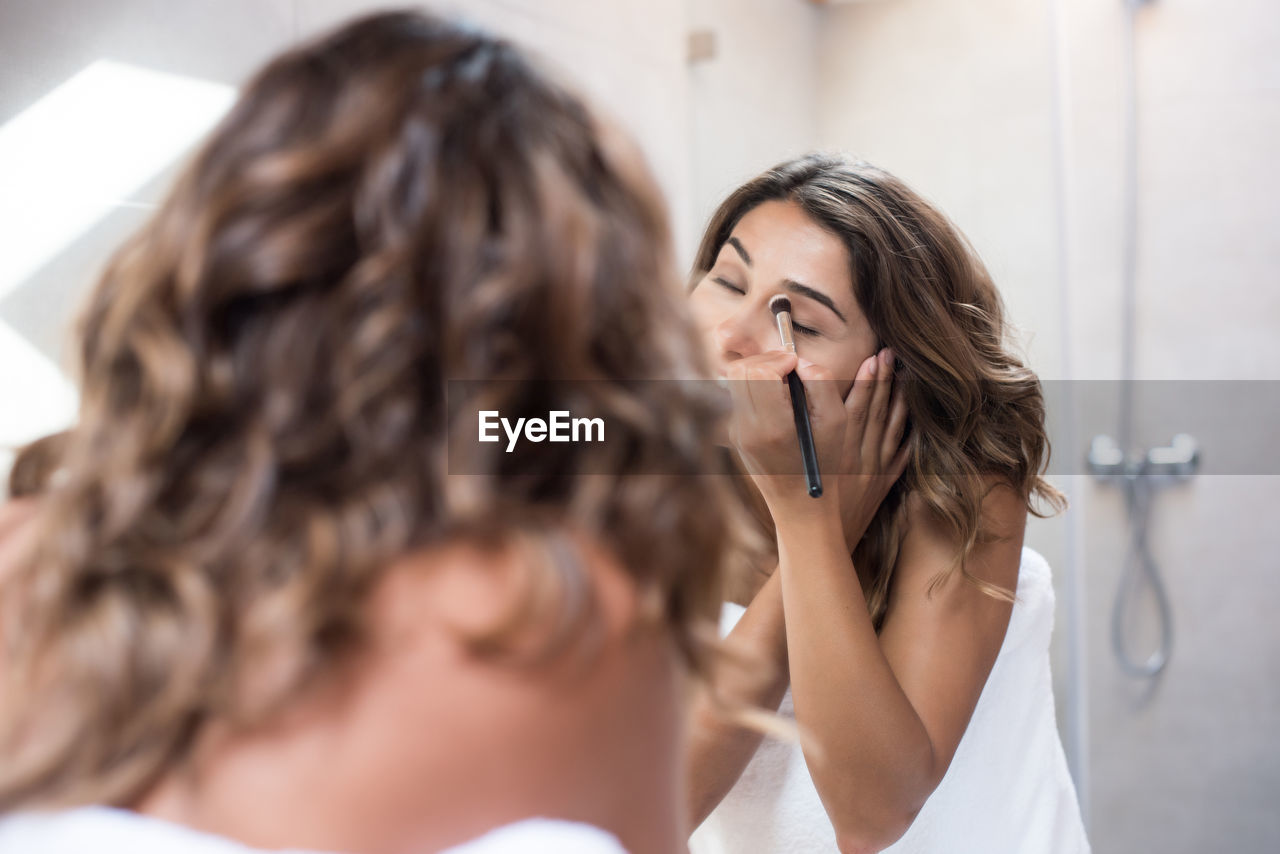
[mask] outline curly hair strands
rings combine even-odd
[[[633,381],[709,375],[671,260],[665,212],[651,177],[582,104],[502,40],[416,12],[368,16],[281,56],[256,75],[152,219],[111,261],[88,303],[79,358],[83,403],[71,431],[25,450],[15,467],[14,492],[34,496],[39,547],[5,583],[7,699],[0,709],[0,809],[82,803],[128,804],[186,756],[203,724],[214,719],[247,727],[264,719],[362,638],[361,605],[389,562],[413,549],[463,536],[526,555],[534,607],[512,616],[551,624],[553,644],[591,617],[593,601],[582,564],[563,528],[582,530],[610,545],[695,673],[705,667],[705,638],[718,610],[720,573],[744,542],[728,479],[704,476],[726,406],[702,383]],[[552,401],[572,379],[585,408],[609,421],[612,442],[564,446],[549,466],[544,445],[489,460],[482,476],[449,477],[446,436],[473,407],[444,393],[452,378],[511,381],[490,386],[492,408],[520,408],[534,392]],[[509,625],[473,642],[492,653],[515,628]]]

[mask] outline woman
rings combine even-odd
[[[755,489],[760,521],[776,538],[775,560],[734,575],[725,617],[731,641],[774,665],[768,676],[726,669],[715,678],[722,698],[770,707],[792,715],[805,738],[799,747],[772,743],[718,721],[713,705],[702,703],[692,747],[691,808],[695,825],[712,815],[693,838],[694,852],[871,851],[1077,852],[1088,849],[1054,723],[1047,654],[1053,602],[1047,564],[1021,542],[1034,494],[1062,509],[1066,501],[1040,474],[1049,450],[1037,377],[1004,349],[1001,299],[978,258],[944,216],[896,178],[866,163],[813,154],[781,164],[736,190],[716,211],[699,249],[691,301],[705,339],[735,395],[732,443]],[[826,491],[816,501],[806,493],[784,375],[794,368],[805,383]],[[778,293],[792,300],[798,355],[783,351],[769,302]]]
[[[504,831],[481,850],[670,853],[684,849],[682,724],[686,676],[704,668],[697,624],[715,625],[721,565],[738,551],[733,494],[725,479],[701,477],[725,408],[699,385],[634,379],[709,375],[673,269],[662,201],[634,150],[506,43],[419,13],[375,14],[282,55],[257,74],[149,224],[113,258],[89,303],[80,352],[82,403],[75,427],[25,450],[12,473],[14,501],[0,511],[0,675],[0,850],[244,851],[243,846],[396,854],[439,850],[532,815],[567,823]],[[500,446],[475,442],[479,410],[509,416],[566,409],[605,421],[610,443]]]

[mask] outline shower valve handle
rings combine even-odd
[[[1141,466],[1141,462],[1133,458],[1127,458],[1124,452],[1109,435],[1097,435],[1092,440],[1087,458],[1089,472],[1101,480],[1119,479],[1136,473]]]
[[[1171,476],[1177,479],[1185,479],[1196,473],[1199,463],[1199,453],[1198,446],[1194,438],[1188,434],[1181,433],[1174,436],[1170,446],[1161,448],[1153,448],[1147,451],[1144,473],[1150,474]]]
[[[1114,439],[1105,435],[1097,435],[1092,440],[1087,459],[1088,469],[1095,477],[1104,480],[1113,480],[1140,475],[1149,475],[1176,480],[1183,480],[1195,474],[1198,468],[1200,460],[1198,445],[1190,434],[1181,433],[1174,436],[1170,446],[1150,449],[1143,454],[1127,456]]]

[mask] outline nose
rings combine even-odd
[[[765,318],[758,309],[744,305],[740,310],[733,313],[715,326],[714,337],[720,358],[725,363],[749,356],[756,355],[769,349],[768,335],[772,327],[768,322],[772,317]]]

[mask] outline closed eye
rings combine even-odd
[[[792,327],[797,333],[810,337],[815,337],[821,335],[819,331],[795,322],[793,316]],[[741,295],[746,292],[722,277],[717,276],[712,278],[713,281],[728,290]]]

